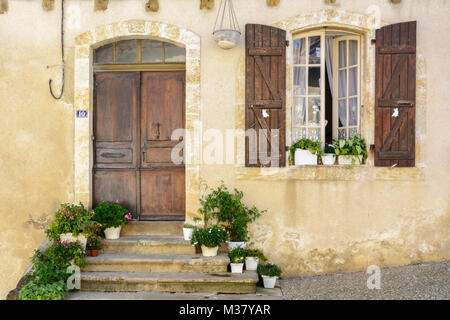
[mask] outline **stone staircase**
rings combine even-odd
[[[261,288],[257,289],[258,277],[256,271],[246,271],[242,274],[233,274],[228,271],[229,259],[225,252],[219,252],[218,257],[203,257],[189,242],[184,240],[182,236],[182,222],[176,221],[134,221],[123,227],[120,240],[102,240],[102,249],[97,257],[87,257],[86,261],[88,265],[81,272],[81,291],[71,294],[67,299],[197,299],[203,297],[215,299],[230,299],[234,297],[238,299],[255,299],[282,296],[278,291],[263,292]]]

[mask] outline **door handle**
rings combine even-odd
[[[154,122],[153,125],[156,125],[157,129],[156,130],[156,138],[159,139],[160,135],[160,128],[161,124],[158,122]]]
[[[146,152],[144,151],[142,151],[142,162],[145,162],[145,158]]]

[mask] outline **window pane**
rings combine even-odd
[[[114,63],[114,54],[113,52],[114,48],[113,44],[109,44],[98,48],[95,52],[95,59],[94,63],[103,64],[110,64]]]
[[[305,95],[306,93],[306,68],[304,67],[294,67],[294,95]]]
[[[302,126],[306,124],[306,98],[301,98],[297,97],[295,98],[294,99],[294,126]]]
[[[347,129],[339,129],[338,132],[338,138],[341,139],[347,139],[346,130]]]
[[[355,65],[358,64],[358,45],[357,47],[358,42],[355,40],[350,40],[349,43],[349,66]]]
[[[319,125],[320,125],[320,97],[309,97],[308,100],[308,124]]]
[[[308,94],[311,95],[319,95],[321,94],[320,87],[320,67],[311,67],[309,68],[308,81]]]
[[[340,87],[338,88],[339,94],[339,98],[346,97],[347,95],[347,83],[346,85],[347,77],[347,70],[340,70],[339,73],[338,86]]]
[[[346,64],[347,58],[347,53],[346,40],[342,41],[339,41],[339,68],[346,67],[347,63]]]
[[[165,43],[165,62],[178,62],[180,63],[185,62],[185,49],[183,48],[170,43]]]
[[[141,59],[142,63],[162,63],[162,43],[161,41],[151,40],[141,40]]]
[[[305,64],[306,62],[306,53],[305,38],[302,38],[294,40],[294,64]]]
[[[126,40],[124,41],[120,41],[116,43],[116,63],[137,63],[137,41],[135,40]]]
[[[315,36],[313,37],[309,37],[309,64],[320,64],[321,49],[320,42],[320,36]]]
[[[357,98],[352,98],[350,99],[349,100],[349,126],[356,126],[358,123],[358,113]]]
[[[358,129],[356,128],[350,128],[349,131],[349,135],[350,137],[355,134],[358,134]]]
[[[358,76],[357,71],[358,73],[358,68],[356,67],[349,69],[349,96],[353,96],[357,95],[358,83]]]
[[[308,128],[307,131],[307,135],[306,137],[314,141],[320,141],[320,128]]]
[[[346,110],[346,99],[342,100],[340,100],[338,104],[338,127],[343,127],[347,126],[347,122],[346,117],[347,119]]]

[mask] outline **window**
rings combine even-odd
[[[347,138],[351,135],[359,132],[360,98],[360,36],[336,31],[321,30],[295,36],[293,42],[293,112],[292,123],[293,141],[305,137],[315,141],[330,142],[334,138]]]
[[[145,65],[169,64],[174,65],[185,63],[185,48],[180,47],[173,44],[156,40],[138,39],[134,39],[130,40],[124,40],[105,45],[95,50],[94,59],[94,69],[104,69],[113,68],[114,65],[132,65],[136,64]]]

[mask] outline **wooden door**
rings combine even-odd
[[[185,71],[167,72],[104,72],[95,74],[94,111],[94,157],[93,180],[94,206],[103,201],[118,201],[133,213],[134,218],[147,219],[183,219],[185,212],[185,172],[184,165],[175,165],[171,159],[172,148],[181,141],[171,141],[172,132],[177,129],[184,129],[185,117],[184,107],[185,95]]]
[[[140,217],[146,219],[151,218],[184,217],[185,209],[185,174],[184,165],[177,165],[172,160],[172,150],[180,141],[171,141],[172,132],[177,129],[184,129],[185,117],[184,107],[185,95],[185,71],[172,71],[170,72],[143,72],[141,79],[141,163],[140,183],[141,195],[140,201],[141,207]]]
[[[140,76],[139,72],[123,72],[117,73],[109,72],[95,74],[94,111],[94,143],[93,194],[94,206],[103,201],[113,201],[117,200],[135,215],[138,211],[138,194],[137,181],[139,174],[138,112],[139,104]]]

